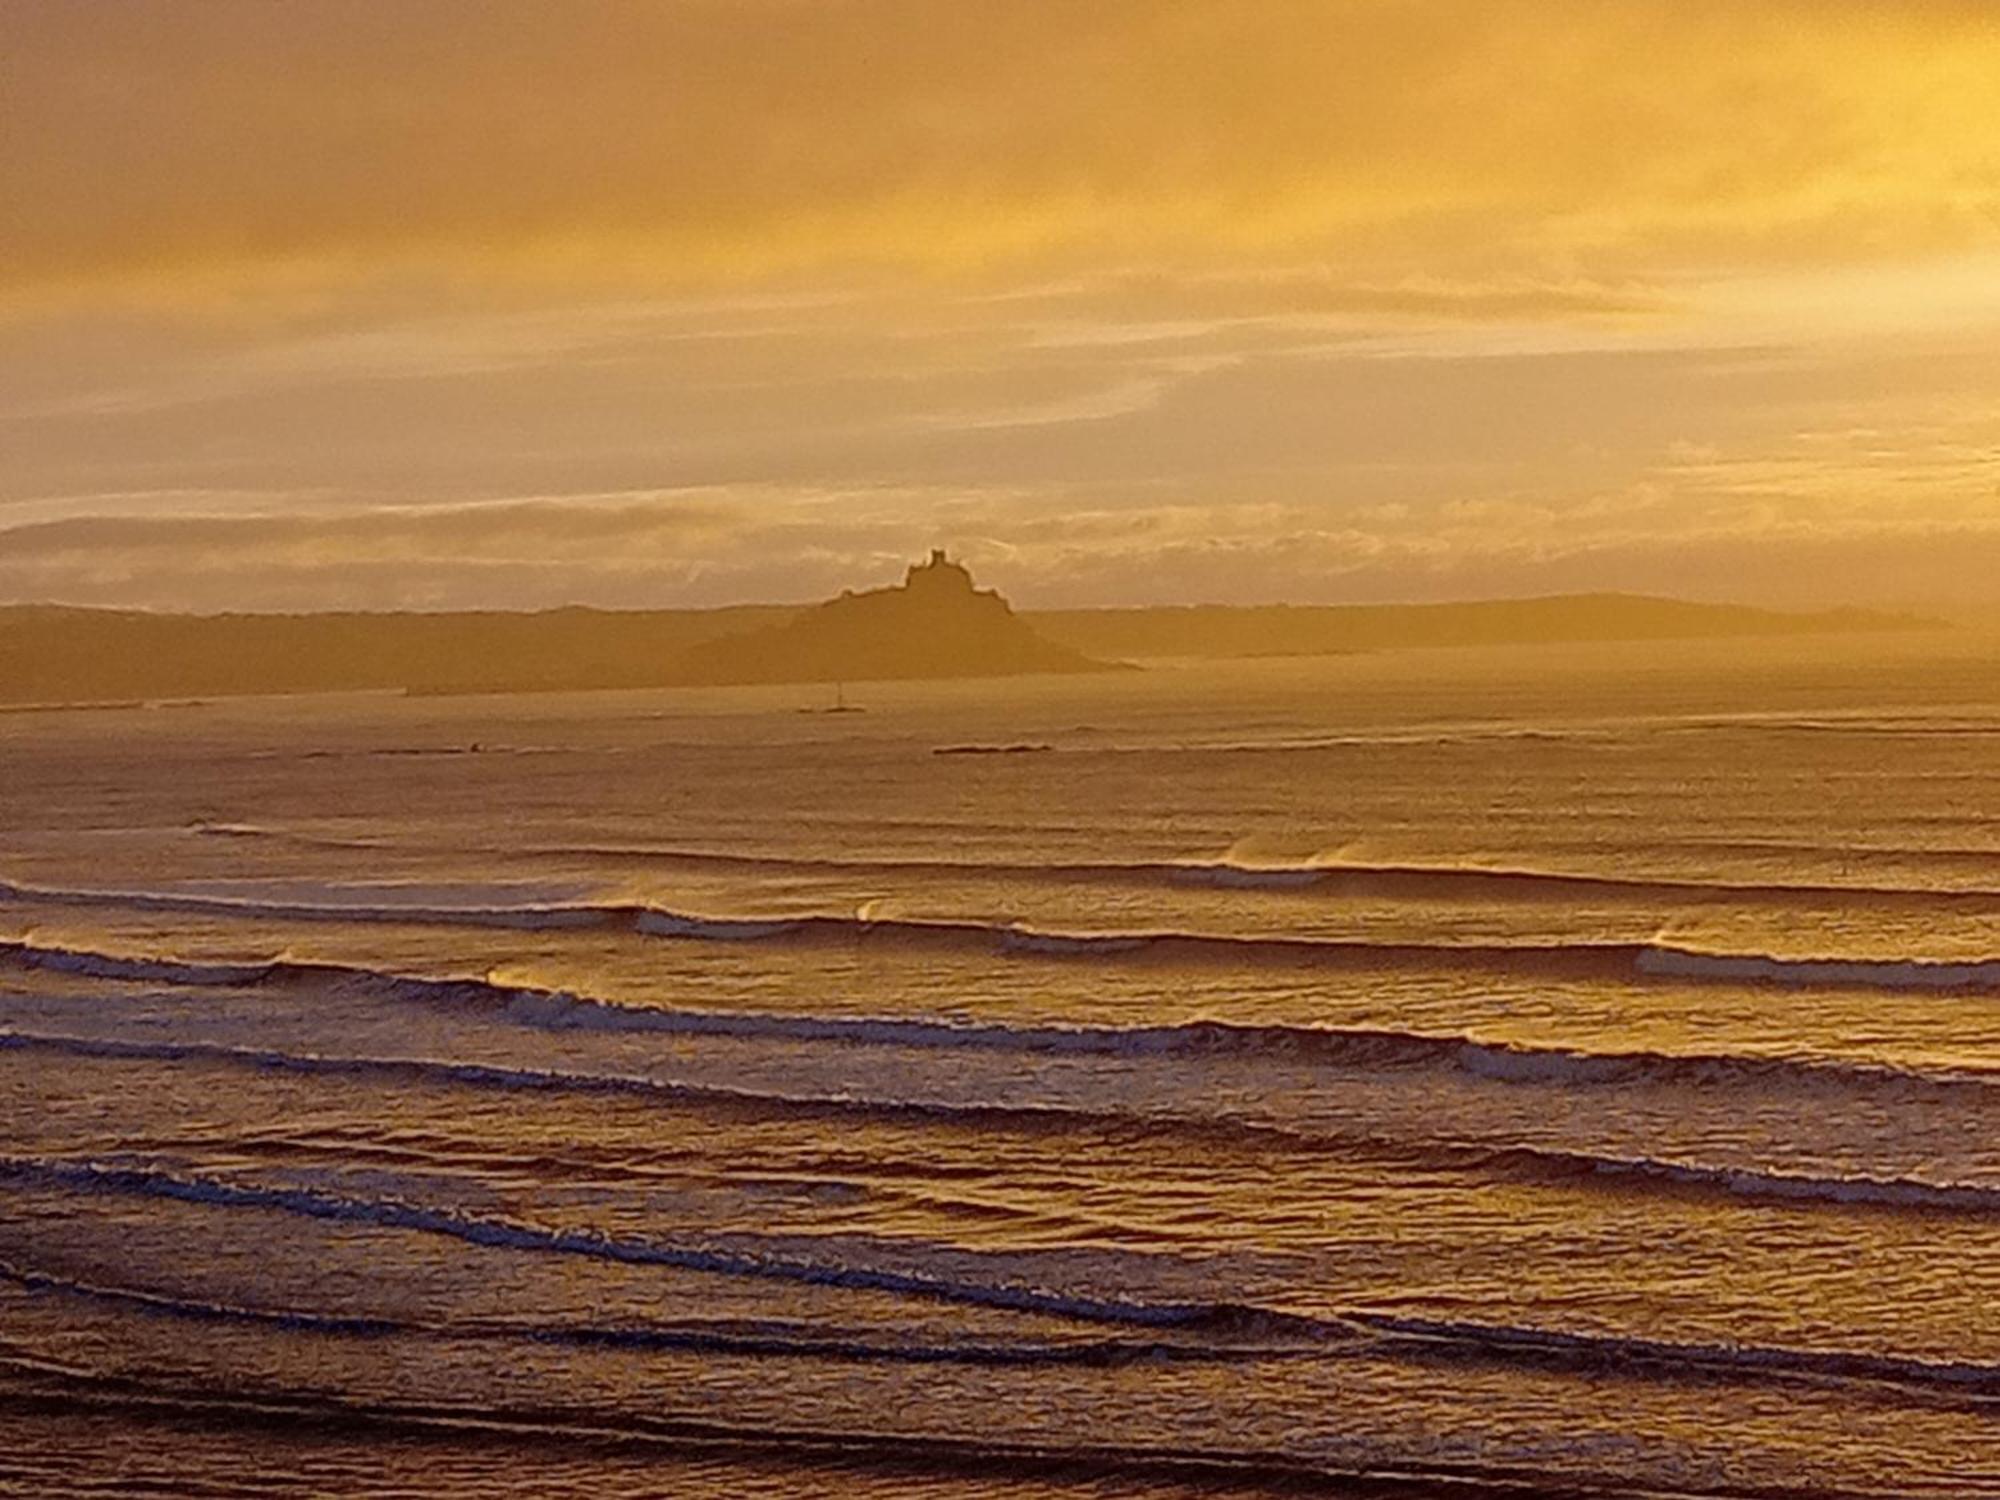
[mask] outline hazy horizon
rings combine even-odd
[[[2000,620],[2000,606],[1972,603],[1826,601],[1822,603],[1770,602],[1740,597],[1608,588],[1456,595],[1386,594],[1364,598],[1160,598],[1134,602],[1024,603],[1007,590],[997,590],[1019,613],[1035,615],[1094,612],[1420,609],[1616,598],[1739,608],[1798,615],[1830,614],[1849,609],[1887,616],[1906,614],[1948,623],[1976,624]],[[699,603],[606,603],[578,596],[530,604],[433,603],[254,607],[227,603],[199,607],[116,603],[58,597],[0,599],[0,609],[49,608],[196,616],[223,614],[443,614],[466,613],[535,614],[580,610],[620,613],[806,609],[842,594],[893,587],[911,560],[907,558],[827,592],[780,597],[726,597]]]

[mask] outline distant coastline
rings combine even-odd
[[[1575,644],[1893,632],[1947,628],[1943,621],[1910,614],[1848,608],[1807,612],[1687,601],[1654,596],[1602,593],[1430,604],[1225,606],[1203,605],[1046,612],[1027,616],[1048,637],[1087,652],[1135,657],[1290,657],[1435,647]]]
[[[896,587],[846,594],[816,606],[739,606],[713,610],[611,611],[577,607],[538,612],[377,613],[180,615],[43,605],[0,606],[0,705],[82,706],[266,694],[385,690],[427,695],[988,677],[1118,670],[1147,658],[1245,659],[1478,645],[1513,646],[1874,633],[1946,628],[1943,622],[1912,615],[1850,609],[1794,612],[1617,594],[1417,605],[1187,606],[1017,613],[997,593],[976,589],[963,569],[936,553]]]

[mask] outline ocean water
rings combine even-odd
[[[1327,1494],[2000,1495],[2000,654],[1991,638],[1944,633],[1867,639],[1422,653],[1183,665],[1102,678],[851,687],[845,715],[817,688],[435,700],[366,696],[0,714],[0,1482],[13,1494],[899,1496]]]

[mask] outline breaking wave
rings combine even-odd
[[[1448,901],[1554,901],[1584,899],[1644,903],[1931,907],[2000,910],[2000,890],[1806,881],[1747,881],[1455,865],[1394,864],[1325,860],[1261,863],[1236,860],[982,861],[918,858],[862,858],[749,854],[666,846],[573,845],[540,847],[528,852],[546,856],[644,862],[673,866],[868,878],[904,876],[1045,883],[1098,883],[1310,891],[1334,897],[1375,896],[1390,899]],[[2000,861],[2000,851],[1982,856],[1989,862]]]
[[[1870,1351],[1664,1340],[1614,1333],[1588,1333],[1355,1307],[1309,1316],[1239,1301],[1152,1302],[996,1279],[985,1281],[783,1252],[625,1237],[588,1229],[551,1229],[452,1208],[124,1166],[0,1156],[0,1179],[87,1192],[159,1197],[223,1208],[263,1210],[430,1233],[527,1253],[570,1254],[724,1275],[800,1281],[1141,1330],[1173,1330],[1180,1337],[1135,1344],[1122,1339],[898,1345],[838,1336],[778,1321],[665,1325],[574,1325],[521,1320],[447,1324],[378,1316],[266,1310],[97,1284],[0,1263],[0,1275],[27,1288],[125,1304],[139,1310],[192,1319],[255,1322],[299,1331],[364,1337],[409,1334],[845,1358],[981,1363],[1118,1362],[1136,1357],[1245,1358],[1317,1356],[1526,1365],[1660,1379],[1827,1380],[1893,1385],[1990,1402],[2000,1399],[2000,1366]]]
[[[1939,1183],[1907,1178],[1804,1174],[1785,1170],[1603,1155],[1545,1147],[1455,1140],[1419,1141],[1300,1129],[1218,1115],[1192,1115],[1055,1105],[1021,1105],[852,1095],[796,1095],[630,1075],[582,1073],[418,1058],[334,1056],[200,1042],[141,1041],[0,1031],[0,1051],[32,1051],[111,1060],[198,1061],[280,1072],[382,1079],[505,1091],[633,1096],[676,1108],[723,1107],[762,1116],[933,1124],[979,1130],[1054,1131],[1138,1129],[1212,1139],[1283,1153],[1359,1152],[1424,1168],[1525,1183],[1616,1192],[1651,1192],[1973,1215],[2000,1214],[2000,1184]],[[1691,1060],[1654,1058],[1655,1070]]]
[[[1220,1360],[1276,1356],[1290,1352],[1282,1347],[1234,1348],[1223,1344],[1126,1337],[1062,1340],[896,1339],[790,1321],[757,1319],[607,1324],[493,1319],[450,1321],[256,1307],[91,1282],[0,1261],[0,1278],[32,1291],[58,1293],[155,1315],[195,1321],[247,1324],[284,1331],[355,1337],[413,1337],[473,1341],[517,1341],[578,1347],[923,1364],[1112,1366],[1140,1360]]]
[[[32,1388],[9,1392],[10,1411],[117,1413],[122,1417],[286,1432],[375,1434],[444,1440],[545,1444],[567,1456],[599,1447],[651,1450],[669,1458],[783,1459],[787,1465],[824,1465],[838,1476],[875,1468],[907,1485],[913,1472],[985,1479],[1000,1473],[1065,1489],[1091,1479],[1111,1481],[1118,1490],[1161,1483],[1285,1494],[1331,1490],[1428,1500],[1444,1488],[1469,1500],[1518,1500],[1524,1493],[1613,1498],[1632,1493],[1626,1475],[1609,1473],[1599,1482],[1577,1472],[1443,1459],[1338,1464],[1277,1450],[1066,1443],[854,1427],[831,1429],[732,1424],[704,1416],[680,1417],[616,1406],[518,1405],[342,1399],[315,1392],[275,1389],[220,1391],[167,1376],[149,1381],[8,1355],[0,1364],[39,1375]],[[1774,1500],[1767,1489],[1705,1486],[1695,1493],[1735,1500]]]
[[[1960,1393],[1986,1403],[2000,1398],[2000,1366],[1851,1350],[1823,1350],[1758,1344],[1681,1342],[1620,1335],[1574,1333],[1512,1325],[1356,1310],[1343,1314],[1348,1322],[1390,1337],[1391,1351],[1431,1358],[1467,1358],[1630,1373],[1636,1369],[1657,1375],[1727,1377],[1749,1380],[1771,1376],[1868,1382]]]
[[[1141,1026],[1037,1025],[858,1015],[656,1008],[475,978],[421,977],[356,966],[275,960],[254,964],[213,964],[157,958],[140,959],[20,942],[0,942],[0,962],[116,980],[189,987],[338,986],[361,989],[398,1002],[478,1009],[514,1024],[553,1030],[587,1030],[923,1049],[972,1049],[1138,1059],[1153,1056],[1224,1056],[1273,1059],[1368,1071],[1426,1069],[1460,1073],[1505,1083],[1611,1087],[1656,1084],[1696,1087],[1970,1089],[2000,1088],[2000,1076],[1976,1070],[1925,1071],[1859,1060],[1732,1053],[1674,1053],[1651,1050],[1586,1051],[1391,1029],[1201,1020]]]
[[[2000,958],[1887,960],[1710,952],[1655,942],[1425,943],[1158,930],[1123,932],[1058,932],[1005,923],[820,914],[767,917],[696,915],[633,903],[458,906],[292,903],[179,893],[64,891],[0,884],[0,902],[180,911],[287,921],[410,925],[517,930],[606,930],[657,938],[725,943],[784,942],[805,945],[871,944],[914,949],[1074,959],[1132,959],[1377,971],[1475,971],[1554,979],[1647,980],[1795,987],[2000,992]]]
[[[161,1198],[228,1209],[268,1210],[313,1219],[366,1224],[438,1235],[485,1247],[587,1257],[619,1263],[883,1293],[1109,1325],[1235,1332],[1254,1329],[1266,1333],[1340,1332],[1337,1326],[1225,1301],[1151,1301],[1057,1289],[1010,1281],[971,1281],[915,1268],[860,1264],[779,1248],[697,1240],[677,1242],[612,1234],[592,1228],[552,1228],[494,1214],[392,1198],[366,1198],[300,1186],[267,1184],[152,1168],[43,1157],[0,1156],[0,1179],[79,1191]]]
[[[1938,960],[1865,960],[1834,958],[1780,958],[1768,956],[1709,953],[1659,945],[1646,947],[1637,961],[1642,973],[1672,978],[1801,986],[1933,990],[1991,990],[2000,987],[2000,959],[1957,962]]]
[[[1881,1178],[1852,1175],[1814,1175],[1773,1169],[1690,1163],[1642,1157],[1630,1158],[1530,1147],[1503,1147],[1484,1155],[1479,1164],[1491,1174],[1536,1182],[1598,1181],[1616,1190],[1658,1190],[1788,1203],[1908,1210],[1927,1213],[1983,1216],[2000,1214],[2000,1185],[1937,1183],[1911,1178]],[[1447,1154],[1465,1156],[1469,1148],[1448,1148]]]

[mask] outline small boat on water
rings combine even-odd
[[[857,714],[867,712],[865,708],[847,703],[844,693],[844,683],[836,682],[835,703],[824,707],[802,706],[797,711],[806,714]]]

